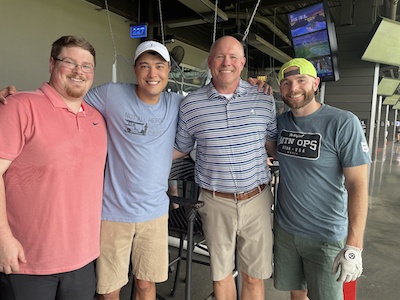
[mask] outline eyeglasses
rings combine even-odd
[[[76,63],[70,59],[66,58],[62,59],[57,58],[53,58],[57,61],[60,61],[64,67],[73,70],[77,67],[81,67],[82,71],[85,73],[93,73],[95,69],[95,67],[89,64],[83,64],[81,65]]]

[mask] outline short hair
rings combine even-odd
[[[66,35],[68,36],[63,36],[58,39],[54,42],[53,41],[51,52],[51,57],[55,58],[59,57],[58,56],[61,52],[63,48],[67,47],[78,47],[88,51],[93,55],[94,61],[95,66],[96,64],[96,55],[94,47],[87,41],[83,38],[81,38],[76,36]]]
[[[241,51],[244,58],[245,55],[244,50],[244,46],[243,44],[237,37],[233,36],[226,35],[219,38],[214,42],[213,43],[210,48],[209,52],[209,56],[213,56],[214,55],[215,47],[216,49],[218,45],[223,42],[225,43],[227,42],[223,40],[229,39],[227,40],[232,39],[234,41],[236,41],[242,46]]]

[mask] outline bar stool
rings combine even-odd
[[[171,295],[174,297],[180,271],[181,261],[186,259],[185,298],[187,300],[191,299],[192,275],[192,262],[209,265],[209,263],[193,259],[194,248],[198,247],[205,251],[207,249],[201,244],[204,240],[202,233],[202,225],[197,210],[205,204],[195,198],[189,198],[173,196],[170,196],[171,202],[179,205],[179,208],[171,210],[169,216],[169,232],[176,233],[179,235],[179,244],[178,253],[176,257],[170,261],[169,266],[176,264],[175,276],[173,286],[171,290]],[[184,254],[184,242],[187,241],[186,256]]]
[[[180,237],[180,244],[177,257],[169,262],[170,271],[172,265],[177,264],[175,277],[173,286],[171,290],[171,295],[173,296],[175,292],[178,277],[180,269],[180,263],[182,259],[186,260],[185,300],[191,300],[192,269],[192,262],[201,262],[193,260],[193,253],[194,247],[202,247],[195,240],[195,236],[202,236],[201,222],[198,216],[197,210],[205,204],[197,200],[197,198],[189,198],[174,196],[170,196],[170,203],[175,203],[179,205],[179,208],[170,210],[168,223],[169,231],[178,233]],[[135,296],[134,282],[133,282],[130,299],[133,300]],[[187,249],[186,256],[183,255],[184,241],[187,240]],[[167,300],[158,294],[157,295],[157,299],[162,300]]]

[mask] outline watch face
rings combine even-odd
[[[357,256],[357,252],[353,250],[349,249],[350,250],[346,250],[344,254],[345,259],[350,261],[355,260]]]

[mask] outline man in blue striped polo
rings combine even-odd
[[[214,292],[217,299],[236,299],[236,291],[232,273],[234,266],[235,249],[237,249],[242,280],[241,299],[264,300],[264,280],[272,275],[272,239],[271,216],[272,194],[268,186],[270,179],[269,169],[267,165],[267,151],[275,157],[277,128],[276,123],[275,105],[273,97],[260,92],[248,83],[239,78],[246,61],[242,44],[232,36],[224,36],[216,41],[211,47],[208,59],[208,63],[212,76],[212,82],[187,96],[181,104],[176,143],[176,149],[183,154],[189,153],[197,141],[195,179],[201,190],[199,199],[206,203],[199,211],[202,219],[205,238],[210,254]]]

